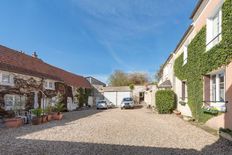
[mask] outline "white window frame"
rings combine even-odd
[[[212,77],[216,75],[216,102],[225,102],[225,101],[220,101],[220,87],[219,89],[220,85],[220,80],[219,75],[223,74],[224,76],[224,100],[225,100],[225,92],[226,94],[225,89],[225,85],[226,87],[225,80],[225,72],[224,70],[219,72],[218,72],[214,74],[211,74],[210,77],[210,100],[215,102],[212,95],[213,91],[212,93],[213,90],[212,89],[213,82]]]
[[[14,77],[12,73],[6,72],[0,72],[0,85],[10,86],[14,86]],[[9,82],[7,82],[3,81],[3,77],[5,76],[9,76]]]
[[[45,80],[44,83],[44,88],[48,90],[55,90],[55,81],[49,80]],[[51,88],[50,85],[50,84],[52,84]]]
[[[25,102],[23,103],[22,104],[20,107],[16,107],[18,109],[24,109],[25,107],[26,98],[27,97],[23,96],[22,96],[15,94],[16,95],[12,94],[7,94],[5,95],[4,96],[4,102],[5,104],[4,109],[7,110],[16,110],[13,108],[15,108],[16,100],[17,102],[16,98],[19,97],[22,99],[22,97],[25,97],[24,100],[25,98]],[[13,102],[11,106],[7,106],[6,101],[7,103],[6,99],[7,97],[11,97],[12,98],[12,102]]]
[[[212,48],[219,43],[222,39],[222,10],[220,5],[219,7],[215,9],[215,10],[207,19],[206,41],[206,51],[210,50]],[[214,21],[217,15],[218,15],[219,28],[217,29],[219,29],[217,33],[216,35],[214,31],[215,30],[214,26]]]
[[[183,65],[187,64],[188,58],[188,45],[184,45],[183,52]]]

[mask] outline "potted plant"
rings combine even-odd
[[[15,117],[11,117],[13,118],[8,118],[4,119],[4,125],[9,128],[17,128],[23,125],[23,119],[21,118]]]
[[[63,118],[63,114],[60,112],[64,111],[64,106],[63,101],[64,99],[62,94],[58,93],[57,98],[57,102],[54,107],[53,112],[54,110],[52,117],[52,119],[57,120],[61,120]]]
[[[31,111],[34,116],[32,119],[32,124],[34,125],[38,125],[42,123],[42,115],[41,117],[42,113],[42,109],[40,108],[36,108],[38,109],[32,109]]]
[[[64,109],[64,104],[62,103],[57,103],[55,106],[54,111],[55,109],[55,111],[52,116],[53,119],[56,120],[61,120],[63,118],[63,114],[61,113]]]
[[[47,115],[47,120],[48,122],[52,120],[52,108],[54,108],[50,105],[48,105],[45,110],[44,110]]]
[[[23,123],[23,119],[19,117],[15,117],[16,112],[17,112],[21,109],[22,105],[22,104],[21,100],[20,102],[16,102],[13,107],[13,110],[6,112],[7,114],[8,112],[8,116],[5,120],[4,118],[4,123],[6,127],[11,128],[16,128],[22,126],[24,122]]]

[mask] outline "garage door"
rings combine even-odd
[[[107,100],[113,103],[114,105],[119,107],[123,99],[123,98],[130,97],[131,97],[131,92],[104,92],[105,101],[106,100]]]
[[[107,100],[111,102],[115,105],[118,103],[116,103],[117,101],[116,92],[104,92],[105,101],[106,100]]]
[[[130,97],[131,97],[131,92],[117,92],[117,106],[119,107],[123,99],[123,98]]]

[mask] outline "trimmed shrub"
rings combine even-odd
[[[158,111],[158,113],[163,114],[172,113],[172,112],[176,107],[176,97],[175,93],[171,90],[160,90],[156,92],[156,107]]]

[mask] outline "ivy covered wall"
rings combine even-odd
[[[175,60],[174,70],[176,78],[177,76],[181,80],[187,80],[188,92],[188,104],[192,112],[193,117],[199,121],[203,122],[207,120],[212,116],[204,114],[201,108],[203,103],[203,76],[212,71],[218,68],[231,62],[232,56],[232,0],[225,0],[225,1],[222,7],[222,38],[221,42],[208,51],[206,53],[206,27],[203,27],[190,43],[188,47],[188,62],[183,67],[183,53]]]

